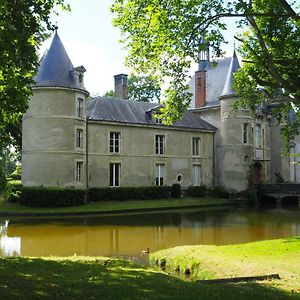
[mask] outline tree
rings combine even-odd
[[[50,20],[50,13],[55,12],[58,7],[65,9],[69,9],[68,5],[64,5],[64,0],[50,0],[46,1],[36,0],[2,0],[0,4],[0,102],[0,149],[13,141],[12,136],[19,137],[18,130],[20,127],[20,118],[27,108],[29,96],[32,92],[31,87],[34,83],[33,78],[36,72],[38,64],[38,58],[37,51],[42,42],[47,36],[48,31],[55,29]]]
[[[242,98],[239,105],[247,105],[253,110],[260,105],[269,113],[273,113],[278,120],[287,119],[283,122],[289,125],[282,128],[284,140],[287,146],[292,138],[297,134],[300,123],[300,114],[294,114],[293,123],[286,118],[290,115],[289,111],[300,105],[300,72],[298,67],[294,67],[300,65],[300,20],[297,14],[292,10],[288,18],[286,14],[288,7],[284,6],[285,1],[272,1],[256,1],[255,10],[257,14],[265,15],[265,17],[248,16],[242,23],[251,24],[244,33],[236,37],[241,43],[240,52],[243,56],[243,66],[235,76],[235,88]],[[277,5],[282,2],[282,5]]]
[[[293,34],[288,35],[283,41],[289,41],[289,48],[286,52],[286,58],[295,59],[299,52],[299,36],[300,16],[296,13],[294,4],[284,0],[235,0],[231,1],[215,0],[180,0],[176,1],[162,0],[115,0],[111,10],[115,14],[114,22],[115,26],[119,27],[123,35],[123,42],[129,50],[127,61],[128,65],[145,73],[150,72],[161,78],[166,78],[170,83],[164,94],[166,102],[165,115],[164,119],[170,123],[180,116],[189,104],[190,96],[187,92],[187,80],[192,60],[199,61],[198,54],[205,47],[201,42],[203,35],[209,44],[214,58],[222,54],[221,45],[224,41],[221,31],[227,28],[222,17],[238,17],[243,19],[249,29],[240,39],[243,43],[242,50],[250,52],[254,55],[252,50],[256,51],[256,59],[250,62],[255,66],[260,65],[264,66],[268,60],[268,68],[256,68],[255,78],[245,71],[244,76],[250,75],[252,82],[252,88],[257,85],[264,86],[269,89],[267,83],[272,82],[273,88],[283,88],[283,79],[285,79],[285,91],[298,101],[300,68],[295,68],[294,74],[286,78],[288,68],[279,68],[274,71],[277,62],[272,59],[273,52],[268,51],[268,39],[278,33],[279,39],[283,37],[288,29],[292,29]],[[283,48],[278,40],[273,42],[274,49]],[[291,61],[290,65],[298,65],[297,61]],[[294,82],[287,85],[287,80],[291,80]],[[294,41],[290,40],[298,34],[298,36]],[[271,29],[267,26],[270,21]],[[263,28],[267,33],[262,34]],[[270,30],[273,34],[267,34]],[[249,63],[245,69],[249,68]],[[269,75],[265,79],[265,74]],[[296,54],[292,55],[293,50]]]
[[[128,99],[131,100],[146,102],[159,102],[160,98],[161,91],[159,83],[154,77],[143,75],[145,76],[130,75],[128,79]],[[113,90],[111,90],[106,92],[103,96],[106,97],[115,97],[115,94]]]
[[[158,82],[153,77],[149,76],[141,76],[131,75],[128,79],[128,98],[129,100],[133,100],[145,102],[159,102],[160,98],[161,90]]]

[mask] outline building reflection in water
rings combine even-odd
[[[212,212],[194,211],[193,212],[144,214],[71,219],[43,220],[0,221],[0,255],[5,256],[19,255],[26,256],[69,256],[73,255],[94,256],[135,256],[140,255],[142,249],[150,248],[151,251],[182,245],[205,244],[213,244],[220,245],[238,243],[300,235],[300,211],[286,212],[282,210],[271,210],[263,213],[255,211],[244,212],[240,211],[235,212],[231,211]]]
[[[8,237],[7,234],[8,226],[9,222],[10,221],[6,220],[4,222],[0,222],[0,256],[20,256],[21,254],[21,238],[19,237]]]

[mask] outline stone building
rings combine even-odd
[[[281,147],[278,126],[272,125],[267,116],[258,110],[254,117],[247,109],[233,110],[232,105],[239,97],[232,88],[233,73],[240,67],[235,52],[233,57],[220,60],[215,67],[209,60],[208,52],[200,53],[202,59],[190,85],[193,96],[190,110],[186,111],[183,118],[170,126],[162,125],[158,117],[160,105],[153,103],[146,103],[126,100],[127,90],[127,76],[123,74],[115,76],[115,90],[119,99],[100,97],[90,99],[88,91],[84,88],[84,66],[73,67],[60,39],[56,32],[49,50],[41,60],[28,110],[23,118],[22,181],[24,186],[54,186],[84,188],[93,187],[171,185],[176,182],[185,187],[192,185],[221,186],[227,189],[238,190],[245,190],[251,182],[275,182],[275,172],[289,180],[289,162],[281,158]]]
[[[30,101],[28,110],[23,118],[22,181],[25,186],[53,186],[85,188],[90,187],[171,185],[177,182],[184,186],[205,184],[213,187],[214,173],[213,144],[215,127],[200,118],[190,111],[186,111],[183,118],[171,126],[164,126],[156,116],[159,111],[158,103],[146,103],[121,99],[99,97],[87,100],[89,95],[83,85],[84,67],[74,68],[63,46],[59,37],[56,32],[50,48],[41,61],[39,70],[35,79],[36,83],[33,88],[34,94]],[[115,77],[116,91],[122,98],[126,97],[127,75],[121,74]]]

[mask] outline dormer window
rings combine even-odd
[[[74,79],[75,85],[80,87],[84,87],[84,72],[87,70],[82,66],[78,66],[80,67],[77,67],[72,70]]]
[[[157,124],[162,124],[162,119],[158,114],[154,114],[153,117],[154,122]]]

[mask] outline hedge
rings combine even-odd
[[[222,187],[216,187],[208,191],[209,196],[210,196],[223,199],[228,199],[229,197],[229,192],[227,191]]]
[[[204,197],[206,192],[206,186],[202,185],[203,186],[191,186],[187,188],[187,195],[191,197]]]
[[[118,187],[96,188],[89,188],[89,195],[88,199],[93,202],[102,201],[117,201],[136,200],[159,199],[165,198],[169,198],[170,192],[170,187],[162,186],[155,186],[151,187]]]
[[[86,195],[86,191],[82,189],[49,187],[24,187],[18,183],[10,185],[7,197],[8,201],[13,202],[18,202],[22,205],[34,207],[60,207],[75,206],[84,204],[87,200],[92,202],[103,201],[115,201],[138,200],[156,199],[169,198],[171,189],[170,187],[161,186],[149,187],[119,187],[115,188],[111,187],[99,188],[90,188],[88,191],[88,195]]]
[[[81,189],[53,188],[55,187],[20,187],[20,204],[33,207],[61,207],[74,206],[81,205],[85,203],[86,191]]]

